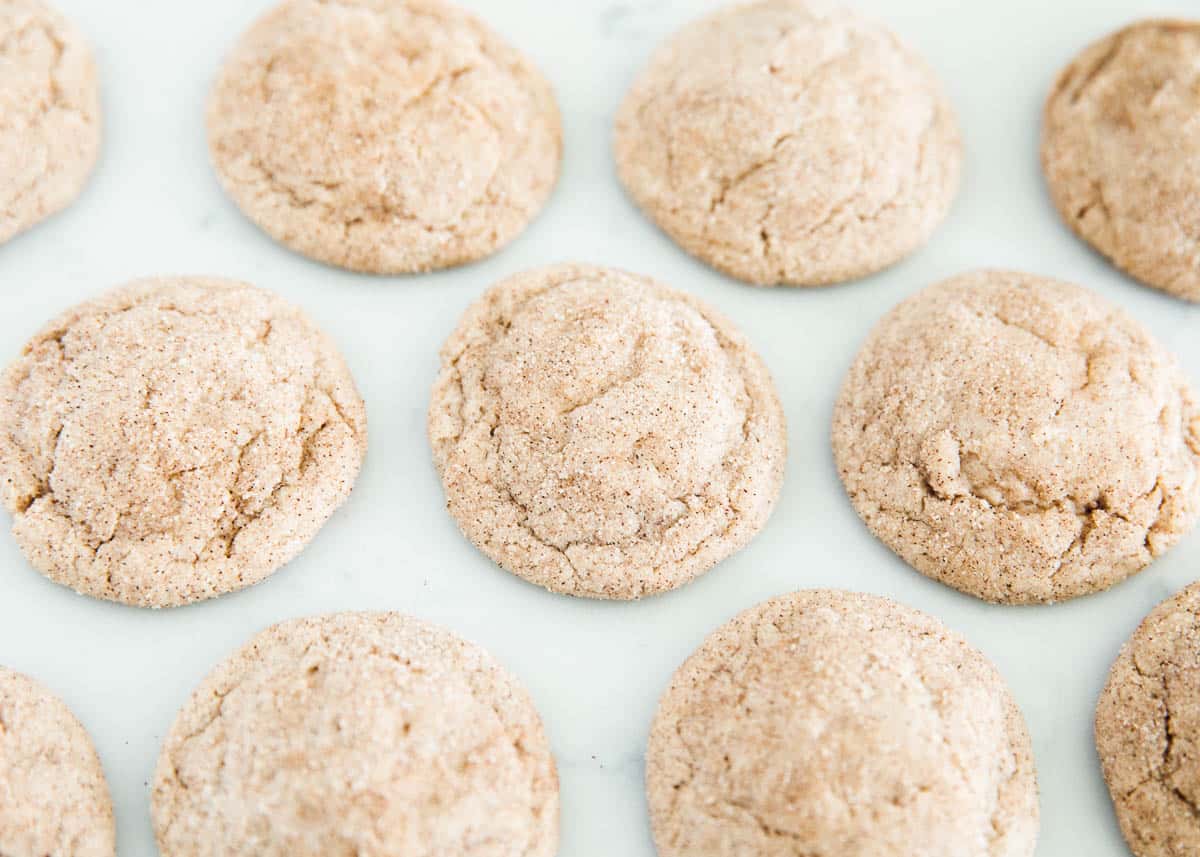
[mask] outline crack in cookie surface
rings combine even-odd
[[[552,91],[538,70],[473,16],[441,0],[322,2],[315,0],[287,0],[252,27],[231,55],[209,101],[208,121],[211,151],[225,187],[245,213],[278,240],[314,258],[353,269],[387,273],[427,270],[481,258],[515,237],[540,210],[558,177],[562,129]]]
[[[1037,796],[1030,741],[1021,716],[996,670],[977,652],[930,618],[880,598],[839,592],[804,592],[777,598],[745,612],[710,636],[677,672],[658,706],[647,753],[647,788],[656,843],[663,857],[752,853],[780,857],[941,853],[978,857],[1028,857],[1033,851],[1037,828]]]
[[[1179,540],[1200,515],[1200,408],[1178,365],[1135,321],[1078,287],[1023,274],[993,271],[964,275],[928,289],[898,306],[876,327],[849,372],[834,412],[833,444],[839,472],[857,511],[876,535],[921,572],[979,597],[1001,602],[1041,602],[1073,597],[1110,586],[1140,569]]]
[[[336,348],[302,313],[269,293],[233,282],[193,279],[134,282],[66,313],[31,341],[0,382],[0,485],[18,543],[36,568],[55,580],[90,595],[145,606],[169,606],[216,595],[258,582],[293,557],[348,495],[365,452],[366,427],[363,403]]]
[[[732,326],[699,302],[635,275],[584,266],[561,266],[522,274],[496,286],[470,309],[443,350],[443,368],[433,393],[429,419],[430,438],[451,511],[469,538],[506,569],[555,590],[597,597],[633,598],[678,586],[744,545],[763,526],[778,494],[786,449],[782,413],[766,368]]]
[[[621,179],[637,204],[688,251],[733,276],[759,284],[819,285],[857,277],[886,266],[922,245],[945,214],[957,188],[962,148],[953,114],[929,68],[888,31],[849,12],[824,10],[798,0],[769,0],[728,9],[690,25],[660,48],[623,103],[617,116],[616,155]]]
[[[539,718],[526,692],[486,652],[434,626],[395,614],[342,614],[288,622],[267,629],[209,674],[180,713],[164,745],[155,779],[152,805],[156,834],[163,856],[336,854],[425,855],[459,854],[465,857],[551,857],[558,839],[558,787],[554,762]]]

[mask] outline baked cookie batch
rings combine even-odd
[[[259,583],[297,555],[350,494],[367,452],[366,407],[335,344],[297,306],[249,284],[197,277],[156,277],[125,285],[66,311],[33,337],[0,378],[0,497],[31,566],[83,594],[148,608],[180,606]],[[1045,604],[1105,589],[1139,571],[1186,535],[1200,515],[1200,404],[1178,364],[1145,327],[1089,290],[1028,273],[978,270],[923,289],[884,315],[849,370],[833,411],[832,452],[850,501],[871,532],[921,573],[986,601]],[[748,544],[766,525],[781,489],[787,452],[784,414],[768,370],[752,345],[718,310],[661,282],[615,268],[562,264],[517,274],[483,292],[445,342],[428,412],[428,436],[451,514],[471,542],[503,569],[560,594],[632,600],[682,586]],[[934,618],[875,595],[809,589],[753,606],[713,633],[677,671],[655,714],[646,757],[646,792],[661,857],[787,854],[1030,857],[1038,835],[1038,798],[1030,735],[1002,677],[984,656]],[[152,787],[153,824],[163,857],[338,854],[551,857],[557,851],[559,800],[555,762],[530,696],[490,655],[444,630],[396,613],[347,613],[288,621],[265,630],[210,673],[167,734]],[[421,272],[478,260],[503,248],[537,216],[557,181],[563,147],[559,111],[546,78],[483,22],[444,0],[284,0],[235,44],[208,100],[209,150],[223,186],[244,214],[284,246],[331,265],[378,274]],[[631,199],[683,249],[738,280],[765,286],[834,284],[883,269],[922,247],[952,206],[964,153],[955,115],[931,69],[889,31],[849,10],[806,0],[763,0],[718,10],[663,43],[615,116],[616,169]],[[1075,232],[1135,279],[1199,302],[1200,23],[1143,20],[1086,49],[1056,79],[1045,107],[1041,159],[1053,202]],[[1177,857],[1200,849],[1200,592],[1194,585],[1156,608],[1121,651],[1096,712],[1096,743],[1125,838],[1137,857]],[[96,159],[101,133],[96,69],[82,34],[39,0],[0,0],[0,243],[55,213],[78,195]],[[0,668],[0,852],[8,857],[111,857],[115,852],[112,806],[92,741],[62,702],[28,677]]]

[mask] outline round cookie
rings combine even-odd
[[[728,7],[689,25],[660,47],[625,99],[616,117],[615,154],[620,179],[637,205],[686,251],[729,275],[757,285],[824,285],[860,277],[891,265],[924,244],[951,207],[958,185],[963,150],[954,114],[930,68],[889,31],[851,11],[817,0],[765,0]]]
[[[98,158],[101,134],[101,120],[97,74],[91,50],[81,32],[66,18],[39,0],[0,0],[0,213],[0,244],[65,208],[79,195]]]
[[[1042,163],[1054,203],[1072,230],[1121,269],[1146,284],[1191,301],[1200,301],[1200,270],[1196,250],[1200,213],[1194,201],[1200,194],[1200,84],[1200,21],[1142,20],[1090,46],[1058,75],[1045,106],[1042,139]]]
[[[146,607],[174,606],[230,592],[258,582],[293,558],[348,496],[366,451],[366,419],[363,403],[336,347],[302,312],[269,292],[231,281],[196,278],[158,278],[132,283],[67,311],[44,328],[0,378],[0,501],[13,516],[13,536],[31,563],[51,579],[88,595]]]
[[[1200,852],[1200,767],[1197,763],[1197,748],[1200,744],[1200,584],[1193,584],[1156,607],[1144,620],[1117,657],[1097,707],[1095,726],[1097,749],[1124,837],[1135,857],[1182,857]]]
[[[551,857],[557,850],[559,801],[556,768],[538,715],[524,689],[483,650],[427,623],[393,613],[353,613],[289,621],[269,628],[220,665],[203,682],[179,714],[166,739],[152,790],[152,815],[162,857],[284,857],[288,855],[370,854],[376,857],[415,857],[454,854],[463,857]]]
[[[731,323],[698,300],[635,274],[583,265],[562,265],[521,273],[491,288],[468,310],[442,350],[442,368],[433,390],[428,425],[435,463],[445,486],[449,510],[471,542],[508,571],[556,592],[597,598],[632,599],[681,586],[746,545],[765,525],[780,491],[786,455],[785,420],[771,378],[760,358]]]
[[[485,258],[515,238],[540,211],[557,181],[562,150],[559,112],[550,85],[527,59],[473,16],[443,0],[286,0],[255,23],[234,48],[213,89],[207,110],[211,156],[225,189],[247,216],[279,242],[318,261],[370,273],[406,273],[449,267]]]
[[[856,510],[874,534],[920,572],[965,592],[993,602],[1026,603],[1062,600],[1104,589],[1135,573],[1176,543],[1194,524],[1200,509],[1200,406],[1176,362],[1141,325],[1097,295],[1073,285],[1015,272],[981,271],[956,277],[921,291],[896,307],[879,323],[854,361],[835,406],[832,439],[837,468]]]
[[[1037,786],[1030,741],[1023,719],[1002,678],[983,655],[931,617],[883,598],[840,591],[804,591],[772,599],[744,612],[712,634],[678,670],[658,706],[647,747],[646,782],[653,832],[660,857],[817,854],[844,857],[903,857],[938,854],[959,857],[1032,857],[1038,830]]]
[[[48,854],[75,857],[115,857],[115,826],[110,794],[97,754],[88,734],[63,701],[30,678],[0,666],[0,853],[8,857],[43,857]]]

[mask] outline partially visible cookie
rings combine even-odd
[[[255,23],[232,50],[213,89],[208,106],[209,143],[213,160],[225,189],[246,215],[275,239],[313,259],[359,271],[385,274],[424,271],[470,262],[489,255],[516,237],[540,211],[556,183],[561,161],[561,121],[551,87],[531,62],[475,17],[444,0],[286,0]]]
[[[772,599],[744,612],[712,634],[678,670],[660,702],[648,740],[646,782],[654,836],[660,857],[837,855],[841,857],[907,857],[933,854],[960,857],[1031,857],[1038,832],[1037,785],[1030,741],[1023,718],[1002,678],[983,655],[931,617],[883,598],[840,591],[804,591]]]
[[[21,357],[0,376],[0,502],[13,516],[13,536],[33,566],[53,580],[88,595],[148,607],[172,606],[220,595],[259,582],[294,557],[349,494],[366,451],[365,406],[335,345],[298,309],[269,292],[236,282],[199,278],[159,278],[135,282],[62,313],[27,344]]]
[[[1089,46],[1058,75],[1045,106],[1042,139],[1042,160],[1051,195],[1062,217],[1075,232],[1124,271],[1147,284],[1187,300],[1200,301],[1200,206],[1200,120],[1200,21],[1141,20]]]
[[[97,160],[102,135],[97,73],[90,46],[75,25],[40,0],[0,0],[0,244],[66,207],[79,195]]]
[[[422,621],[392,613],[352,613],[288,621],[264,631],[210,673],[180,712],[165,741],[153,785],[151,812],[162,857],[289,857],[354,854],[382,857],[551,857],[557,851],[559,799],[555,765],[538,715],[526,691],[483,650]]]
[[[110,794],[97,754],[88,734],[63,701],[29,677],[0,666],[0,854],[9,857],[109,857],[115,856],[115,826]]]
[[[1124,837],[1135,857],[1181,857],[1200,853],[1200,687],[1200,584],[1193,584],[1154,608],[1124,646],[1113,666],[1096,710],[1095,737],[1102,766]]]
[[[769,373],[756,352],[729,321],[698,300],[635,274],[583,265],[562,265],[521,273],[494,286],[472,305],[442,349],[442,368],[433,390],[428,425],[435,462],[445,487],[449,510],[471,542],[505,569],[551,590],[578,596],[631,599],[679,587],[746,545],[763,528],[779,494],[787,450],[784,416]]]
[[[839,473],[856,509],[873,533],[922,573],[977,597],[1004,603],[1051,602],[1105,589],[1143,568],[1182,538],[1200,516],[1200,405],[1178,364],[1140,324],[1097,295],[1073,285],[1019,272],[981,271],[956,277],[921,291],[896,307],[876,326],[847,375],[834,411],[832,442]]]
[[[891,265],[924,244],[949,210],[958,186],[963,149],[953,111],[931,69],[889,30],[847,9],[819,0],[762,0],[727,7],[688,26],[660,46],[620,107],[616,120],[615,153],[619,176],[635,203],[686,251],[732,276],[758,285],[822,285],[857,278]]]

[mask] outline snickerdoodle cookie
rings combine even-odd
[[[79,195],[95,163],[100,149],[101,123],[97,74],[90,47],[78,29],[62,15],[39,0],[0,0],[0,244],[64,208]]]
[[[302,312],[271,293],[239,283],[201,278],[158,278],[132,283],[67,311],[44,328],[0,378],[0,500],[13,516],[13,535],[32,564],[51,579],[89,595],[140,606],[171,606],[208,598],[259,582],[295,556],[348,496],[365,453],[365,408],[337,348]]]
[[[32,679],[0,666],[0,854],[12,857],[112,857],[115,853],[115,827],[110,795],[97,753],[86,731],[61,700]]]
[[[937,854],[958,857],[1031,857],[1039,828],[1036,777],[1026,725],[1001,676],[983,655],[931,617],[883,598],[840,591],[804,591],[772,599],[744,612],[712,634],[678,670],[660,702],[648,741],[646,781],[654,836],[660,857],[837,855],[841,857],[905,857]]]
[[[616,119],[615,153],[620,177],[633,200],[686,251],[736,278],[762,285],[822,285],[864,276],[894,263],[923,245],[946,214],[958,187],[962,148],[955,116],[930,68],[888,30],[846,9],[816,0],[764,0],[728,7],[683,29],[659,48],[621,106]]]
[[[1056,79],[1044,110],[1042,161],[1052,197],[1064,220],[1077,234],[1124,271],[1147,284],[1191,301],[1200,301],[1200,208],[1195,203],[1200,194],[1200,85],[1200,21],[1144,20],[1133,24],[1086,48]]]
[[[444,0],[286,0],[251,27],[229,56],[209,100],[208,121],[211,156],[227,192],[249,218],[280,242],[314,259],[355,270],[377,273],[416,272],[462,264],[485,257],[515,238],[539,212],[557,180],[561,157],[561,121],[550,85],[527,59],[476,18]]]
[[[746,340],[727,320],[700,301],[645,278],[617,270],[563,264],[519,274],[491,288],[469,309],[443,348],[441,371],[433,390],[428,431],[451,513],[469,539],[505,569],[546,588],[583,597],[631,599],[680,586],[746,545],[765,524],[780,491],[786,453],[785,419],[768,370]]]
[[[152,813],[162,857],[290,857],[353,854],[393,857],[456,855],[463,857],[551,857],[557,850],[559,801],[556,769],[539,716],[524,688],[483,650],[425,622],[392,613],[354,613],[295,620],[268,628],[219,666],[202,683],[179,714],[166,739],[153,786]]]
[[[832,436],[836,465],[856,509],[873,533],[922,573],[982,599],[1007,603],[1050,602],[1104,589],[1134,573],[1172,546],[1192,527],[1200,510],[1200,406],[1176,362],[1140,324],[1095,294],[1073,285],[1015,272],[981,271],[956,277],[923,290],[894,308],[875,328],[850,369],[835,409]]]
[[[1194,584],[1154,608],[1119,653],[1098,704],[1095,725],[1097,748],[1120,825],[1131,851],[1138,857],[1183,857],[1200,853],[1200,632],[1200,584]]]

